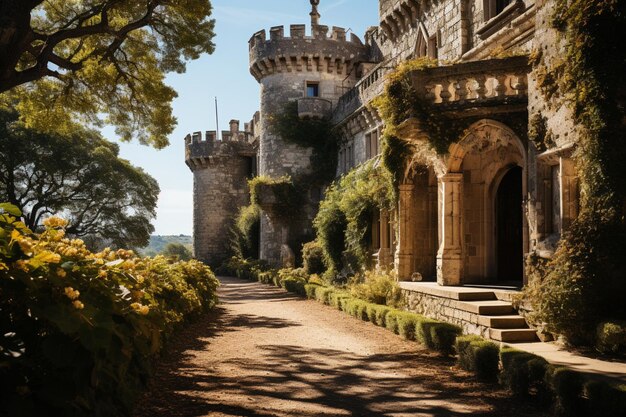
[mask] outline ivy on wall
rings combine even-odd
[[[559,80],[560,94],[572,108],[576,124],[582,127],[574,156],[580,183],[580,207],[579,216],[563,236],[555,255],[536,284],[530,287],[528,293],[536,311],[536,319],[547,323],[548,329],[564,336],[573,344],[590,344],[594,342],[595,326],[604,318],[626,319],[626,305],[623,301],[623,295],[626,291],[626,233],[624,222],[624,214],[626,191],[626,140],[623,120],[626,85],[623,78],[626,71],[626,50],[617,39],[626,39],[626,2],[618,0],[557,0],[553,23],[565,41],[565,59],[556,61],[549,69],[540,56],[535,67],[539,69],[539,84],[548,102],[554,95],[554,80]]]
[[[380,210],[392,210],[395,205],[394,188],[392,182],[391,174],[385,169],[376,165],[376,160],[371,160],[357,167],[329,186],[324,199],[320,205],[320,209],[314,221],[318,241],[324,250],[327,265],[332,272],[336,273],[344,267],[344,254],[348,255],[352,268],[357,270],[366,265],[367,257],[367,236],[373,212]]]

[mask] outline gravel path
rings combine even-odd
[[[453,360],[441,358],[413,342],[405,341],[388,331],[350,317],[330,307],[298,298],[279,289],[234,278],[221,278],[222,285],[219,291],[221,303],[217,309],[183,331],[158,365],[150,389],[139,403],[135,417],[174,416],[426,416],[434,417],[473,415],[499,417],[542,417],[524,404],[510,399],[498,386],[475,382],[468,374],[455,368]]]

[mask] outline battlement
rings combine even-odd
[[[238,121],[231,121],[231,131],[222,131],[222,140],[217,140],[217,131],[206,131],[204,137],[202,132],[196,132],[189,134],[185,137],[185,159],[186,163],[192,171],[207,166],[220,160],[241,157],[247,157],[252,158],[256,156],[256,144],[252,133],[245,131],[232,131],[233,126],[233,122],[237,122],[238,128]]]
[[[352,33],[348,38],[346,29],[339,27],[330,27],[323,25],[312,25],[311,30],[311,35],[307,35],[305,24],[290,25],[289,36],[285,36],[285,26],[272,27],[269,31],[269,40],[265,29],[256,33],[249,39],[250,69],[251,73],[258,81],[268,75],[283,72],[311,72],[348,73],[354,64],[368,59],[368,46],[364,44],[358,36]]]

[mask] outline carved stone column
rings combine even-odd
[[[441,244],[437,256],[437,282],[441,285],[448,286],[461,285],[463,273],[462,229],[462,194],[463,174],[459,173],[450,173],[440,177],[441,196],[442,200],[440,218],[442,230],[442,235]]]
[[[380,211],[380,226],[379,233],[380,239],[379,262],[379,266],[383,268],[383,269],[388,268],[393,261],[393,255],[391,252],[391,243],[389,238],[390,234],[390,224],[389,213],[385,211]]]
[[[397,250],[396,259],[398,275],[399,280],[409,280],[413,272],[413,238],[412,199],[414,188],[414,184],[403,184],[399,186],[399,216],[398,220],[399,226],[398,246]]]

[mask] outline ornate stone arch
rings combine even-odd
[[[449,157],[446,165],[448,172],[461,172],[463,160],[466,154],[473,151],[482,152],[508,146],[508,144],[512,144],[517,147],[522,158],[522,166],[526,166],[526,151],[524,145],[515,132],[503,123],[489,119],[483,119],[475,123],[465,130],[464,135],[458,142],[451,145],[449,149]]]

